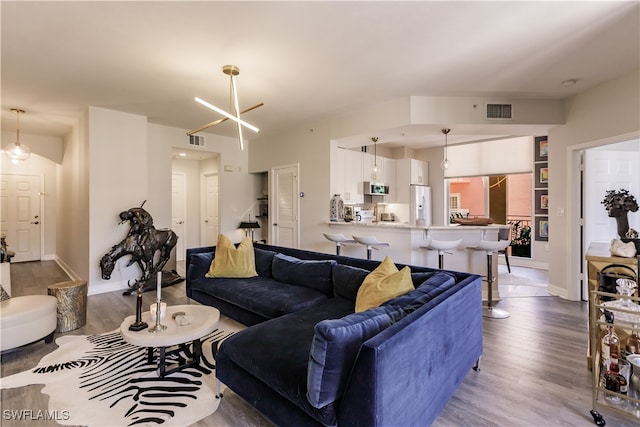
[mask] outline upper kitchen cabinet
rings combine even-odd
[[[344,150],[345,154],[344,192],[343,199],[345,203],[352,204],[363,203],[364,199],[363,192],[363,153],[359,151],[349,150]]]
[[[383,183],[389,186],[389,193],[385,197],[385,202],[390,203],[397,203],[397,194],[396,159],[382,158],[382,162],[379,161],[378,163],[382,163]]]
[[[331,194],[340,194],[344,202],[348,204],[363,203],[363,188],[362,184],[363,168],[363,161],[362,152],[358,151],[337,148],[331,152]]]
[[[396,188],[397,188],[395,201],[399,203],[409,203],[409,197],[410,185],[428,185],[428,163],[413,159],[400,159],[396,161],[396,175],[397,179]]]
[[[330,187],[331,195],[340,194],[344,201],[345,185],[345,158],[346,154],[344,149],[337,148],[331,150],[330,177]]]

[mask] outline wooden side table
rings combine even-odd
[[[74,330],[83,326],[86,324],[87,292],[87,282],[83,280],[69,281],[61,282],[48,286],[48,294],[57,298],[57,325],[56,332],[66,332]]]

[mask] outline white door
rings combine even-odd
[[[219,232],[219,179],[218,175],[204,175],[202,210],[203,224],[201,235],[201,246],[211,246],[216,245]]]
[[[185,174],[179,173],[172,173],[172,229],[178,238],[176,249],[176,261],[185,261],[186,213],[186,178]]]
[[[271,217],[273,217],[271,237],[273,235],[272,244],[282,246],[295,248],[299,248],[299,184],[298,180],[299,172],[299,165],[277,167],[272,169],[272,184],[273,204]]]
[[[40,177],[29,175],[1,175],[0,180],[0,228],[2,233],[6,234],[6,240],[9,250],[16,252],[11,262],[33,261],[41,259],[41,232],[42,220],[40,210]]]

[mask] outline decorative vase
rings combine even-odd
[[[330,204],[330,221],[335,222],[344,220],[344,204],[343,200],[339,194],[335,194],[331,199]]]

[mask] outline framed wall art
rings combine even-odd
[[[541,214],[546,215],[548,214],[549,202],[548,190],[535,190],[535,214]]]
[[[535,237],[537,241],[548,241],[549,231],[549,222],[547,216],[536,216],[535,219],[536,229],[536,233]]]
[[[548,160],[548,139],[545,135],[544,137],[535,137],[535,141],[534,148],[535,146],[534,160],[535,162],[546,161]]]
[[[535,163],[535,188],[547,188],[549,179],[549,172],[548,167],[546,162],[544,163]]]

